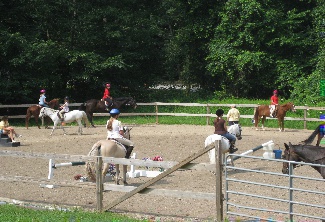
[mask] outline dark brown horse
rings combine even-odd
[[[288,146],[285,142],[285,148],[284,153],[282,157],[282,159],[290,161],[301,162],[324,165],[324,167],[316,166],[310,166],[312,167],[319,172],[324,179],[325,179],[325,147],[314,146],[308,145],[292,145],[289,141],[289,145]],[[282,173],[287,174],[289,173],[289,165],[288,161],[283,163]],[[298,164],[294,164],[293,167],[295,168]]]
[[[99,100],[95,99],[91,99],[83,103],[79,108],[79,110],[85,111],[90,122],[93,127],[95,127],[93,123],[93,113],[101,112],[103,113],[108,112],[104,109],[106,108],[104,102],[104,101]],[[137,105],[135,100],[131,97],[121,97],[117,98],[113,98],[112,103],[112,104],[109,108],[109,109],[113,109],[114,108],[119,109],[123,106],[129,106],[133,108],[136,108]]]
[[[31,105],[27,110],[27,111],[25,119],[25,123],[27,130],[28,128],[29,121],[32,115],[33,116],[34,116],[35,121],[39,129],[40,129],[40,127],[38,123],[38,120],[41,108],[43,108],[39,105]],[[59,101],[59,99],[53,99],[48,103],[49,107],[54,109],[59,107],[60,106]],[[51,119],[47,117],[45,117],[46,122],[49,123],[51,122]]]
[[[321,127],[325,127],[325,125],[321,124],[320,124],[309,137],[305,140],[300,143],[302,143],[306,145],[307,144],[311,144],[316,136],[318,136],[316,144],[316,146],[319,146],[323,135],[321,131]]]
[[[295,105],[291,102],[290,102],[283,105],[278,105],[277,108],[276,116],[278,120],[279,127],[279,131],[284,131],[284,118],[286,114],[287,111],[290,110],[293,112],[295,112]],[[254,121],[256,130],[258,130],[258,124],[261,118],[262,118],[262,128],[264,131],[264,123],[267,116],[270,117],[270,109],[269,105],[259,105],[255,110],[254,117]]]

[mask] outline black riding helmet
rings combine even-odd
[[[216,115],[219,117],[224,114],[224,111],[222,109],[218,109],[217,111],[216,109]]]

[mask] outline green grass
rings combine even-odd
[[[9,204],[0,205],[0,215],[1,221],[10,222],[71,222],[102,222],[106,221],[115,222],[130,222],[149,221],[147,220],[138,220],[112,213],[108,212],[101,213],[93,212],[89,212],[81,210],[37,210],[18,206]]]

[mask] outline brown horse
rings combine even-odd
[[[325,148],[323,147],[307,145],[292,145],[289,141],[289,145],[288,146],[285,142],[285,148],[284,153],[282,157],[282,159],[289,161],[301,162],[324,165],[324,167],[316,166],[310,166],[312,167],[319,172],[324,179],[325,179]],[[289,173],[289,163],[287,162],[283,162],[283,164],[282,173],[287,174]],[[293,167],[297,167],[297,164],[294,164]]]
[[[307,144],[311,144],[316,136],[316,135],[318,136],[316,144],[316,146],[320,146],[320,142],[322,138],[323,134],[322,135],[321,128],[322,126],[325,127],[325,125],[321,124],[320,124],[309,137],[305,140],[300,143],[302,143],[306,145]]]
[[[91,99],[83,103],[79,108],[79,110],[85,111],[90,122],[93,127],[95,127],[93,123],[93,113],[100,112],[108,112],[104,109],[106,108],[105,105],[104,101],[99,100],[95,99]],[[137,105],[135,100],[131,97],[120,97],[118,98],[113,98],[112,103],[112,105],[108,108],[110,109],[117,108],[115,109],[120,109],[122,105],[127,106],[131,106],[132,108],[136,108]]]
[[[25,123],[27,130],[28,128],[29,121],[32,115],[33,116],[34,116],[35,121],[39,129],[40,129],[40,127],[38,123],[38,120],[41,108],[43,108],[39,105],[31,105],[27,110],[26,116],[25,119]],[[60,106],[59,101],[59,99],[53,99],[48,103],[49,107],[54,109],[59,107]],[[49,117],[45,117],[46,122],[49,123],[51,122],[51,119]]]
[[[88,154],[88,156],[99,156],[108,157],[121,158],[125,158],[126,154],[126,149],[119,143],[112,140],[101,140],[97,142],[93,145],[93,146]],[[90,181],[95,182],[96,180],[96,175],[95,162],[86,162],[86,170],[87,176]],[[103,166],[102,172],[103,182],[104,180],[107,172],[109,168],[110,163],[104,163]],[[120,171],[119,168],[119,164],[115,164],[116,170],[115,180],[115,184],[119,184],[119,179],[120,181],[119,175]],[[125,135],[124,133],[125,138],[130,139],[130,131],[132,128],[125,127],[123,128]],[[126,181],[127,165],[123,165],[123,184],[126,185],[127,183]]]
[[[290,110],[293,112],[295,112],[295,105],[291,102],[289,102],[283,105],[278,105],[277,108],[276,116],[278,120],[279,127],[279,131],[284,131],[284,118],[286,114],[287,111]],[[254,121],[256,130],[258,130],[258,125],[259,121],[261,118],[262,116],[262,128],[264,131],[264,123],[267,116],[269,117],[270,115],[270,109],[269,105],[260,105],[262,106],[258,106],[255,110],[254,117]]]

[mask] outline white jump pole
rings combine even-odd
[[[73,166],[84,165],[87,163],[85,162],[73,162],[61,163],[55,164],[53,159],[50,159],[49,162],[49,170],[48,179],[52,179],[53,178],[54,170],[55,169],[61,167]]]
[[[271,140],[258,146],[252,149],[248,150],[243,153],[240,154],[240,156],[235,156],[233,157],[233,161],[238,159],[245,155],[247,155],[256,151],[264,147],[268,147],[268,146],[273,144],[273,141]],[[230,161],[228,158],[227,163],[230,163]]]

